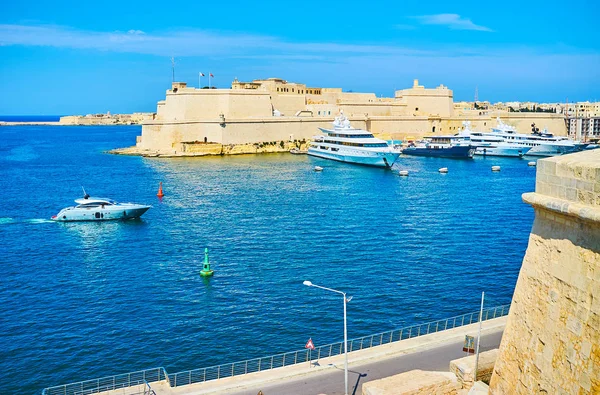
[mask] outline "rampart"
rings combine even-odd
[[[600,394],[600,150],[596,150],[545,159],[538,161],[535,193],[524,193],[523,200],[535,208],[535,218],[513,299],[506,328],[490,385],[491,394]]]

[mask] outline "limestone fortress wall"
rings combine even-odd
[[[536,192],[524,194],[523,199],[535,208],[535,218],[527,249],[517,283],[506,326],[490,385],[490,394],[600,394],[600,149],[539,160],[537,165]]]
[[[141,134],[132,153],[185,154],[191,151],[202,153],[202,148],[189,149],[193,145],[212,144],[229,145],[260,144],[268,142],[283,142],[309,140],[319,132],[318,127],[330,127],[333,120],[342,110],[354,127],[366,129],[385,139],[411,139],[433,134],[455,134],[461,130],[463,121],[471,121],[473,129],[487,131],[496,123],[496,116],[514,126],[521,132],[529,132],[533,121],[540,128],[546,127],[555,134],[566,135],[565,117],[559,114],[493,112],[473,110],[454,110],[453,91],[442,85],[431,89],[420,86],[416,79],[411,88],[396,91],[393,98],[379,98],[373,93],[343,92],[341,88],[313,88],[279,79],[272,78],[265,80],[257,80],[247,83],[234,80],[231,89],[199,89],[188,87],[186,83],[175,82],[166,93],[166,98],[158,103],[156,113],[152,119],[144,121]]]

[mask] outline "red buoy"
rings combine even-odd
[[[160,182],[159,185],[159,187],[157,195],[160,198],[162,198],[164,195],[162,187],[162,182]]]

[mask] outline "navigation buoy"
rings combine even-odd
[[[444,167],[442,168],[440,168],[439,171],[441,173],[448,173],[448,168]]]
[[[162,198],[164,195],[162,187],[162,182],[159,182],[159,187],[157,195],[160,198]]]
[[[399,173],[400,176],[408,176],[409,174],[410,173],[406,170],[400,170]]]
[[[205,248],[205,256],[203,265],[203,269],[200,272],[200,276],[205,277],[213,276],[214,272],[210,267],[210,264],[208,254],[208,248]]]
[[[528,166],[532,166],[534,167],[536,166],[536,162],[534,161],[530,161],[529,163],[528,161]]]
[[[492,166],[491,169],[493,172],[497,172],[501,170],[501,167],[499,166]]]

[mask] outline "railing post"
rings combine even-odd
[[[273,360],[274,356],[272,356],[271,359],[271,369],[273,369]]]
[[[297,350],[295,353],[294,364],[297,364]]]
[[[261,366],[262,358],[260,358],[258,364],[258,370],[260,373],[261,369]]]
[[[412,338],[411,337],[412,327],[409,327],[409,332],[408,339]]]
[[[245,370],[245,374],[247,374],[248,362],[246,359]]]
[[[402,337],[403,329],[401,329],[399,335],[400,335],[399,340],[402,340]]]
[[[232,372],[231,377],[234,377],[234,371],[235,363],[232,363]]]
[[[203,371],[203,382],[206,382],[206,368],[204,368]]]
[[[430,323],[428,323],[427,332],[428,335],[429,333],[430,327]]]
[[[218,365],[217,374],[217,379],[221,378],[220,377],[220,365]]]
[[[444,330],[447,330],[448,319],[446,319],[445,324],[445,326]]]

